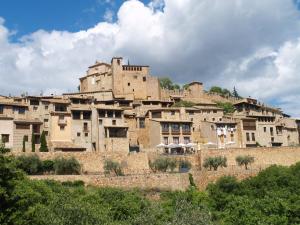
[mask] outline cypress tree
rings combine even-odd
[[[42,131],[40,143],[41,143],[40,146],[40,152],[48,152],[48,148],[46,138],[45,132],[43,131]]]
[[[32,136],[31,140],[32,146],[32,152],[35,152],[35,136],[33,132],[32,131]]]
[[[24,152],[26,152],[26,143],[25,136],[23,136],[23,141],[22,145],[23,143],[22,150]]]

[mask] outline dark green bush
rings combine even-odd
[[[47,173],[54,172],[54,161],[50,160],[44,160],[42,163],[42,169],[44,173]]]
[[[21,169],[27,173],[27,174],[32,175],[42,174],[43,170],[43,164],[39,157],[37,155],[33,155],[25,156],[27,155],[22,155],[17,157],[17,166],[20,170]]]
[[[81,167],[78,161],[73,157],[71,158],[56,158],[54,161],[54,166],[55,174],[62,175],[71,175],[80,174],[81,170]]]
[[[70,187],[80,187],[84,186],[84,181],[80,180],[75,180],[77,181],[68,181],[62,182],[62,185]]]

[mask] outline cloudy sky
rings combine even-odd
[[[122,56],[131,63],[151,65],[152,75],[169,76],[176,82],[182,84],[195,80],[202,81],[207,89],[214,84],[231,89],[235,86],[241,95],[254,97],[283,109],[289,114],[300,118],[300,105],[297,101],[300,97],[300,0],[164,0],[143,1],[131,0],[127,1],[101,0],[51,0],[46,1],[30,0],[3,0],[0,5],[0,93],[17,95],[24,92],[32,94],[47,93],[58,93],[77,90],[78,78],[84,74],[88,66],[94,63],[96,59],[109,62],[112,56]]]

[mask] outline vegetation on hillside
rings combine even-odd
[[[210,93],[217,94],[223,97],[234,97],[239,99],[242,98],[238,93],[237,89],[234,87],[232,91],[229,90],[225,88],[222,88],[218,86],[212,86],[209,90],[208,92]]]
[[[216,102],[217,106],[218,107],[223,109],[224,113],[225,114],[232,113],[236,110],[235,109],[232,103],[228,102]]]
[[[163,77],[159,78],[159,80],[161,88],[162,88],[170,90],[178,90],[180,89],[180,85],[179,85],[175,83],[173,83],[173,81],[168,77]]]
[[[197,191],[192,175],[189,175],[190,185],[189,189],[185,191],[164,191],[158,192],[159,198],[150,198],[145,191],[137,190],[124,190],[113,188],[105,188],[85,187],[82,181],[60,183],[48,180],[44,181],[30,180],[17,166],[17,160],[12,156],[2,154],[6,151],[1,145],[0,152],[0,224],[7,225],[29,225],[33,224],[40,225],[60,225],[64,224],[81,225],[105,224],[110,225],[172,225],[208,225],[219,224],[234,225],[238,224],[249,225],[277,225],[300,224],[300,162],[290,167],[272,166],[258,174],[258,176],[249,178],[240,182],[233,177],[223,177],[214,184],[210,184],[205,192]]]
[[[171,106],[173,107],[192,107],[196,105],[195,103],[188,101],[181,100],[177,102],[176,102]]]

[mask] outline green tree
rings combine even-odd
[[[219,95],[223,94],[223,91],[221,87],[216,86],[212,86],[209,91],[211,93],[212,93],[221,94]]]
[[[248,169],[248,165],[254,162],[254,157],[252,156],[246,155],[244,156],[238,156],[236,157],[236,161],[239,166],[243,166],[244,165],[246,170]]]
[[[208,168],[210,171],[212,168],[216,171],[218,168],[219,167],[227,167],[227,158],[224,156],[217,156],[215,157],[209,157],[204,160],[203,168],[204,166],[204,168]]]
[[[195,106],[195,103],[188,101],[181,100],[177,102],[172,105],[174,107],[191,107]]]
[[[232,113],[236,110],[235,109],[232,103],[228,102],[215,102],[217,103],[217,107],[222,108],[224,112],[224,114],[227,114]]]
[[[236,98],[240,99],[241,97],[238,93],[235,87],[235,85],[232,92],[232,96]]]
[[[46,139],[45,131],[42,131],[40,142],[40,152],[48,152],[47,140]]]
[[[22,151],[25,152],[26,152],[26,138],[27,137],[23,136],[22,147]]]
[[[80,164],[77,159],[73,158],[75,157],[67,158],[63,158],[59,157],[54,160],[54,166],[55,174],[62,175],[71,175],[80,174],[81,170],[81,168]]]
[[[15,158],[17,159],[16,163],[17,167],[18,168],[22,170],[28,174],[31,175],[41,174],[42,172],[42,162],[38,156],[37,155],[33,155],[25,156],[27,155],[22,155]]]
[[[159,78],[160,86],[165,89],[173,90],[174,89],[173,87],[173,83],[171,79],[167,77],[161,77],[163,78]]]
[[[32,152],[35,152],[35,136],[33,132],[32,133],[31,143],[32,145]]]

